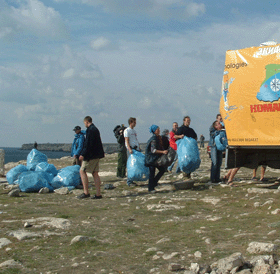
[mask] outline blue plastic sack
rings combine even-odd
[[[43,171],[49,173],[53,175],[53,177],[57,175],[58,173],[57,169],[56,168],[53,164],[49,164],[46,162],[42,162],[38,164],[37,163],[35,170],[36,171]]]
[[[56,189],[62,187],[78,186],[81,182],[80,173],[79,174],[80,166],[78,165],[74,165],[76,166],[69,166],[59,170],[59,173],[55,176],[51,182],[52,187]]]
[[[149,176],[149,168],[145,166],[145,155],[139,151],[133,150],[133,154],[132,154],[128,157],[127,164],[127,176],[128,180],[135,181],[144,181],[148,180]]]
[[[217,150],[221,151],[225,151],[228,144],[227,139],[226,133],[225,130],[221,130],[223,131],[218,131],[217,134],[214,139],[217,149]]]
[[[32,149],[30,153],[28,154],[27,159],[27,167],[30,171],[31,170],[35,171],[36,165],[42,162],[47,162],[47,156],[36,149]]]
[[[178,163],[181,171],[185,172],[186,173],[190,173],[194,171],[199,168],[201,162],[200,158],[198,145],[196,140],[192,138],[188,137],[185,136],[184,138],[177,141],[177,145]]]
[[[27,167],[23,165],[21,165],[21,164],[13,168],[6,174],[6,178],[9,184],[15,184],[15,182],[18,178],[21,173],[26,172],[28,171]]]
[[[37,192],[42,188],[46,187],[50,189],[50,191],[54,191],[51,185],[49,184],[52,179],[51,175],[45,172],[41,171],[28,171],[23,173],[19,176],[18,181],[19,187],[22,192]]]

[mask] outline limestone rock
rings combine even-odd
[[[85,236],[77,235],[79,236],[76,236],[72,239],[70,244],[72,245],[73,244],[80,242],[85,242],[93,240],[93,238]]]
[[[19,197],[20,189],[18,188],[14,188],[16,189],[12,189],[8,194],[8,196],[13,197]]]
[[[31,224],[35,227],[39,228],[44,226],[57,228],[60,229],[69,229],[71,224],[72,223],[68,220],[63,218],[47,217],[38,217],[40,218],[28,219],[24,221],[27,222]]]
[[[273,265],[274,264],[274,260],[273,255],[259,255],[261,256],[257,256],[251,259],[249,262],[252,266],[255,266],[258,262],[259,261],[264,261],[265,264],[268,264]]]
[[[168,270],[171,271],[177,271],[181,269],[182,268],[180,264],[176,263],[170,263],[168,267]]]
[[[152,258],[152,260],[156,260],[160,259],[160,256],[156,255],[155,254]]]
[[[274,190],[269,189],[257,188],[249,188],[247,189],[248,193],[253,194],[261,194],[270,193],[274,193]]]
[[[162,256],[162,257],[164,260],[168,260],[178,255],[180,253],[176,252],[172,252],[171,254],[167,254]]]
[[[61,187],[63,188],[55,189],[54,192],[58,194],[65,195],[69,193],[69,191],[67,187]]]
[[[272,274],[272,271],[271,266],[265,263],[264,260],[259,260],[253,269],[253,274]]]
[[[0,268],[9,267],[7,268],[12,267],[16,267],[21,266],[23,265],[18,262],[12,259],[10,260],[4,261],[4,262],[0,264]]]
[[[254,254],[265,252],[272,252],[276,250],[278,246],[274,244],[268,243],[253,242],[252,241],[247,249],[247,250],[249,253]]]
[[[30,223],[26,222],[24,224],[24,228],[32,227],[32,225]]]
[[[149,248],[145,251],[148,252],[154,252],[158,250],[158,248],[154,247],[150,247],[152,248]]]
[[[198,263],[191,263],[190,270],[196,274],[198,274],[200,269],[200,267]]]
[[[202,253],[200,251],[196,251],[194,254],[194,257],[197,258],[201,258],[202,257]]]
[[[280,214],[280,209],[278,207],[277,209],[271,212],[271,214],[275,215]]]
[[[45,194],[50,192],[49,188],[45,187],[43,189],[42,187],[39,191],[39,194]]]
[[[13,236],[14,237],[21,241],[22,240],[23,240],[36,237],[40,237],[42,235],[39,233],[26,231],[24,230],[16,230],[18,231],[13,231],[8,234],[9,236]]]
[[[238,267],[242,267],[245,262],[245,261],[241,253],[235,253],[230,256],[219,260],[217,263],[217,267],[219,271],[224,271],[226,274],[227,270],[229,273],[233,268]]]
[[[171,239],[166,237],[161,239],[156,243],[159,244],[164,242],[171,241],[169,240]]]
[[[5,246],[10,244],[11,242],[9,239],[5,238],[0,238],[0,248],[4,247]]]
[[[251,270],[249,269],[246,269],[239,271],[238,274],[252,274]]]

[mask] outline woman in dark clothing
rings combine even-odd
[[[145,165],[150,168],[149,169],[150,172],[149,177],[149,182],[148,186],[150,192],[155,192],[155,188],[158,184],[159,179],[160,179],[166,170],[166,169],[167,168],[163,167],[156,166],[156,162],[160,155],[169,153],[168,152],[168,150],[164,150],[163,143],[162,139],[160,135],[160,129],[157,125],[152,125],[150,128],[150,133],[154,134],[153,135],[149,140],[146,147],[145,158]],[[159,171],[158,174],[155,176],[156,167]]]

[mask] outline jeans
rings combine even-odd
[[[216,145],[214,148],[212,145],[211,150],[211,162],[212,160],[211,169],[211,180],[212,182],[216,182],[220,181],[220,170],[222,163],[223,156],[222,151],[217,150]]]
[[[176,155],[172,164],[167,168],[169,170],[167,171],[172,171],[172,170],[174,166],[176,161],[177,161],[178,157],[177,152]]]
[[[149,166],[149,172],[150,170],[149,179],[148,187],[149,191],[153,191],[158,184],[159,179],[162,177],[165,172],[166,169],[163,167],[159,167]],[[155,176],[156,167],[159,171],[158,174]]]

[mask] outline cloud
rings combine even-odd
[[[174,20],[179,21],[199,16],[205,13],[206,9],[205,5],[202,3],[197,3],[190,0],[125,0],[121,1],[109,0],[69,0],[73,2],[100,7],[106,12],[111,13],[127,14],[129,15],[133,14],[146,15],[151,17],[160,18],[164,20]],[[64,2],[67,0],[53,0],[56,2]]]
[[[97,51],[108,50],[114,50],[119,48],[115,45],[108,39],[104,37],[99,37],[99,38],[92,40],[91,43],[90,42],[92,48]]]
[[[3,0],[0,0],[0,38],[6,37],[10,37],[12,35],[17,35],[21,36],[26,35],[34,35],[38,37],[42,37],[50,39],[65,39],[67,36],[67,31],[59,12],[52,8],[46,6],[38,0],[27,0],[19,1],[17,7],[9,5]]]

